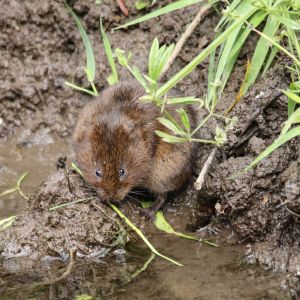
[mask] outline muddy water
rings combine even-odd
[[[245,250],[245,246],[223,246],[219,248],[213,248],[189,241],[170,237],[159,234],[154,237],[153,241],[158,248],[162,249],[164,253],[171,254],[185,266],[181,267],[176,267],[157,258],[147,271],[138,278],[135,282],[131,284],[122,292],[121,291],[112,299],[204,299],[280,299],[286,299],[286,295],[279,291],[280,280],[273,275],[259,268],[246,266],[242,262],[242,254]]]
[[[85,275],[80,275],[81,280],[73,283],[77,286],[71,292],[65,292],[69,289],[70,281],[65,280],[43,288],[40,286],[30,290],[27,286],[37,281],[42,282],[43,278],[37,278],[24,275],[16,274],[16,281],[19,285],[18,290],[6,296],[6,287],[0,284],[2,295],[0,299],[28,299],[32,297],[39,299],[74,299],[76,295],[85,294],[90,294],[96,299],[160,299],[288,299],[286,295],[280,290],[281,278],[258,267],[250,267],[243,264],[242,255],[245,251],[245,245],[228,246],[224,245],[218,249],[195,242],[166,235],[153,228],[149,231],[149,236],[154,245],[164,254],[171,256],[182,263],[184,267],[177,267],[157,257],[152,262],[147,269],[131,282],[125,285],[114,281],[111,289],[105,288],[92,278],[97,274],[101,274],[101,282],[111,281],[111,273],[117,273],[116,277],[128,277],[136,269],[141,268],[148,254],[148,250],[144,248],[144,245],[138,242],[136,246],[140,254],[128,249],[124,261],[117,258],[105,261],[105,269],[102,263],[93,265],[93,272],[88,272],[92,265],[81,265]],[[29,135],[25,132],[21,132],[6,143],[0,145],[0,193],[15,184],[17,177],[25,171],[30,172],[22,185],[23,190],[27,194],[33,193],[36,188],[50,173],[55,171],[57,158],[72,151],[69,142],[52,136],[46,131],[42,131],[35,135]],[[5,217],[18,212],[26,205],[26,201],[16,193],[0,199],[0,217]],[[34,273],[34,267],[29,273]],[[63,293],[53,292],[63,290]],[[58,269],[53,267],[54,272]]]
[[[26,131],[20,131],[12,138],[5,143],[0,143],[0,194],[4,191],[13,187],[18,179],[24,172],[29,172],[22,184],[22,190],[28,195],[34,192],[37,186],[38,186],[48,177],[50,173],[56,170],[56,163],[58,158],[66,153],[72,153],[70,144],[64,140],[58,137],[51,136],[47,130],[42,130],[35,134],[30,134]],[[13,193],[0,198],[0,218],[13,214],[15,214],[23,208],[26,204],[26,200],[17,193]]]

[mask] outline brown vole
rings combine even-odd
[[[132,189],[138,187],[144,188],[157,195],[157,199],[148,211],[150,217],[162,206],[167,192],[179,189],[187,180],[192,172],[192,161],[193,147],[192,143],[169,144],[165,142],[155,134],[155,130],[168,131],[157,119],[161,114],[160,109],[153,104],[140,102],[139,98],[144,94],[143,89],[137,84],[133,82],[123,82],[108,88],[95,100],[87,104],[79,115],[79,119],[74,132],[74,146],[77,162],[84,175],[85,179],[93,186],[102,200],[106,201],[110,200],[117,201],[122,201]],[[195,127],[196,113],[192,107],[188,105],[187,109],[190,116],[191,127]],[[176,112],[177,106],[166,106],[166,110],[177,119]]]

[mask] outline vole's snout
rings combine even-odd
[[[113,202],[120,201],[124,198],[123,197],[117,193],[116,193],[112,191],[108,191],[100,190],[102,191],[98,191],[98,194],[100,198],[104,201],[109,201]]]

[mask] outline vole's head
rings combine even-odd
[[[140,186],[149,174],[149,170],[151,166],[151,148],[140,129],[132,120],[121,118],[117,112],[106,113],[104,117],[100,117],[96,120],[88,121],[77,125],[74,138],[74,146],[79,167],[82,170],[85,180],[91,184],[96,190],[101,199],[106,201],[110,200],[121,201],[133,187]]]

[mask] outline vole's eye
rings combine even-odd
[[[119,177],[123,176],[125,173],[124,169],[120,169],[119,172]]]
[[[95,174],[97,177],[101,177],[102,175],[102,174],[101,170],[97,170],[96,169]]]

